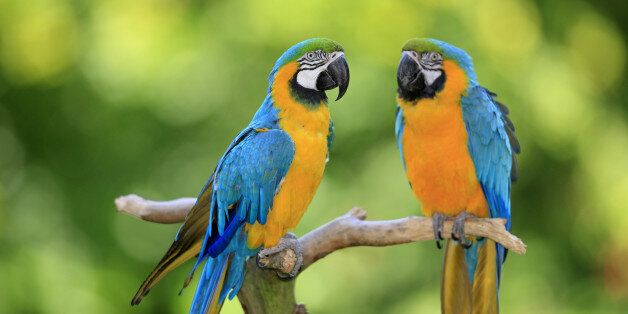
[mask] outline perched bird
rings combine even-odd
[[[327,104],[326,91],[339,87],[338,100],[345,94],[349,83],[349,69],[341,45],[329,39],[315,38],[294,45],[277,60],[269,76],[269,87],[266,97],[249,125],[232,141],[203,188],[169,250],[141,286],[132,301],[135,306],[163,276],[189,259],[198,255],[196,263],[185,282],[184,287],[188,284],[196,267],[206,260],[189,313],[218,313],[226,297],[234,298],[244,281],[246,260],[263,249],[272,250],[286,233],[297,225],[312,199],[322,178],[333,136],[333,126]]]
[[[495,100],[496,95],[479,85],[470,56],[464,51],[447,43],[432,39],[412,39],[407,42],[403,48],[397,76],[398,82],[396,125],[396,136],[402,159],[412,190],[421,203],[424,214],[433,218],[435,238],[439,249],[443,222],[449,218],[454,220],[452,237],[456,241],[448,241],[446,245],[441,293],[442,313],[495,313],[499,311],[498,297],[502,266],[507,252],[502,246],[486,238],[466,238],[464,231],[464,221],[470,217],[498,217],[507,219],[507,229],[511,225],[510,202],[511,181],[517,178],[517,164],[515,156],[521,150],[514,134],[514,127],[508,116],[508,108]]]

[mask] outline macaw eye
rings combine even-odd
[[[433,62],[434,61],[438,60],[438,55],[435,53],[433,53],[430,58]]]
[[[313,52],[309,52],[306,54],[306,58],[310,59],[314,59],[315,55]]]

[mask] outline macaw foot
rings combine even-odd
[[[283,279],[290,279],[296,277],[303,264],[303,249],[301,244],[293,233],[287,233],[279,242],[277,246],[262,250],[257,255],[256,261],[259,268],[265,269],[273,269],[277,270],[277,275]]]
[[[452,228],[452,235],[451,233],[452,239],[457,241],[466,249],[470,248],[473,242],[466,238],[464,229],[465,221],[469,218],[475,218],[476,216],[467,212],[463,211],[458,215],[454,218],[454,222]]]
[[[443,239],[441,235],[442,235],[443,225],[446,218],[447,217],[442,214],[438,213],[433,213],[432,217],[433,225],[434,238],[435,238],[437,248],[440,249],[442,248],[441,242]]]

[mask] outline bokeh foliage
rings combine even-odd
[[[473,56],[480,81],[510,107],[523,150],[520,160],[520,179],[513,189],[513,229],[530,247],[526,256],[510,255],[505,267],[501,297],[504,313],[624,313],[628,307],[628,92],[626,82],[626,2],[490,0],[378,1],[139,0],[125,1],[0,0],[0,313],[185,313],[194,291],[190,287],[180,298],[176,294],[190,265],[171,274],[136,309],[129,306],[132,294],[170,243],[178,227],[146,223],[116,213],[111,202],[116,196],[133,192],[158,200],[195,195],[232,138],[246,125],[265,95],[267,74],[276,58],[290,45],[309,37],[331,37],[344,45],[351,68],[351,87],[342,102],[329,104],[336,127],[336,137],[324,182],[297,231],[300,235],[359,204],[369,211],[371,219],[392,219],[420,212],[408,187],[394,142],[395,74],[402,44],[410,37],[435,37],[461,46]],[[298,279],[297,296],[314,313],[438,313],[441,254],[431,242],[383,248],[355,248],[338,252],[312,266]],[[236,300],[226,305],[224,313],[240,313]]]

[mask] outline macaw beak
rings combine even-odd
[[[399,88],[406,91],[413,92],[423,90],[425,87],[425,81],[417,63],[408,53],[404,52],[398,68],[397,76],[398,84]]]
[[[338,87],[339,89],[338,96],[336,101],[342,98],[348,88],[350,77],[348,64],[343,54],[328,65],[326,70],[320,73],[316,83],[316,88],[322,91],[329,90]]]

